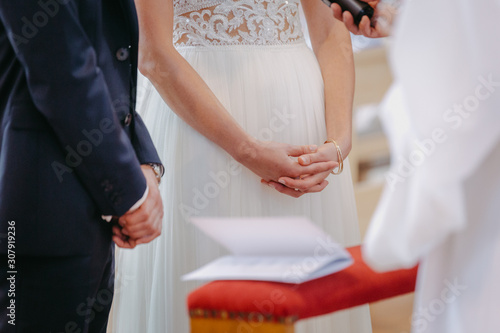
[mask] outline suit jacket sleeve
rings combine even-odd
[[[146,126],[143,121],[141,117],[136,113],[135,114],[134,130],[131,138],[132,144],[135,150],[138,159],[141,164],[148,164],[152,163],[157,164],[162,164],[155,147],[152,141],[149,133]]]
[[[61,144],[62,148],[69,152],[86,151],[80,162],[76,158],[69,164],[67,158],[65,167],[71,166],[71,172],[75,172],[96,202],[103,215],[122,215],[143,196],[146,188],[146,183],[134,147],[117,119],[104,77],[97,63],[96,53],[85,31],[79,21],[77,1],[61,0],[57,1],[60,5],[57,13],[51,17],[33,33],[27,35],[25,26],[40,10],[39,2],[34,0],[0,1],[0,15],[18,59],[25,70],[28,86],[35,106],[47,120]],[[64,181],[64,174],[59,181]]]

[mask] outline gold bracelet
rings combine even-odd
[[[342,173],[343,169],[343,157],[342,152],[339,145],[337,144],[335,140],[331,139],[329,139],[325,141],[324,144],[329,143],[331,143],[335,145],[337,151],[337,155],[339,164],[337,171],[337,172],[332,171],[331,173],[335,175],[338,175]]]

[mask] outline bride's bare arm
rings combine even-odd
[[[312,47],[319,63],[324,81],[325,99],[325,113],[328,138],[334,139],[340,146],[345,156],[350,152],[352,135],[352,109],[354,93],[354,64],[350,34],[343,23],[332,18],[331,11],[320,1],[313,1],[307,0],[302,2],[309,29]]]
[[[332,163],[325,163],[307,166],[302,166],[288,157],[297,156],[311,151],[309,146],[293,146],[285,144],[260,142],[246,133],[236,122],[219,101],[202,79],[183,57],[177,52],[173,45],[173,5],[172,0],[135,0],[139,19],[140,36],[139,49],[139,69],[152,83],[164,100],[175,113],[197,131],[222,148],[238,161],[265,180],[275,180],[284,175],[295,177],[305,173],[315,174],[333,168]]]
[[[312,47],[320,66],[324,82],[325,100],[325,111],[327,134],[324,140],[331,138],[339,144],[345,159],[351,150],[352,136],[352,107],[354,92],[354,69],[353,56],[350,35],[343,23],[333,18],[330,10],[320,1],[302,0],[302,4],[308,25]],[[337,161],[337,152],[334,144],[328,143],[319,146],[317,153],[301,156],[298,160],[304,165],[326,161]],[[307,191],[313,184],[321,182],[329,173],[322,173],[300,179],[294,179],[290,177],[283,177],[279,180],[289,187],[297,188],[302,191]],[[289,189],[277,187],[279,191],[292,195]]]

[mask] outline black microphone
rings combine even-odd
[[[349,11],[352,15],[354,19],[354,23],[358,26],[362,18],[365,14],[371,20],[374,13],[374,9],[370,5],[363,1],[359,0],[323,0],[321,1],[330,7],[332,3],[336,3],[341,6],[342,11]]]

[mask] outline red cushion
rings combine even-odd
[[[370,269],[363,261],[360,247],[356,246],[348,249],[354,259],[355,263],[343,271],[298,285],[281,283],[257,281],[215,281],[207,284],[192,292],[188,297],[188,307],[192,316],[201,315],[219,317],[218,313],[241,314],[261,314],[270,320],[288,318],[294,320],[317,316],[396,296],[414,291],[416,278],[417,268],[383,273],[377,273]]]

